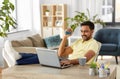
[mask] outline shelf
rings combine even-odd
[[[65,30],[66,28],[66,21],[64,20],[67,16],[67,5],[65,4],[45,4],[41,5],[41,13],[42,13],[41,17],[42,23],[41,21],[42,31],[43,38],[47,36],[45,35],[51,36],[49,35],[61,34],[61,31],[57,32],[53,32],[56,31],[52,28],[58,28],[59,27],[60,28],[59,31],[60,29]],[[43,27],[45,27],[49,28],[47,27],[51,28],[51,32],[48,32],[52,34],[43,34],[47,31],[43,29],[46,29]],[[49,10],[49,13],[46,13],[46,10]]]

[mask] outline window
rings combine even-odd
[[[110,23],[115,24],[120,23],[120,0],[102,0],[102,17],[101,17],[103,20],[104,21],[107,23]]]
[[[17,29],[12,28],[11,26],[10,31],[11,32],[15,32],[24,30],[28,30],[32,29],[32,0],[9,0],[10,2],[14,4],[15,8],[14,13],[13,11],[12,16],[16,19],[17,23],[16,27],[17,25]],[[0,7],[2,4],[3,0],[0,0]]]
[[[112,15],[113,17],[112,13],[113,9],[112,3],[112,0],[103,0],[102,5],[102,18],[104,22],[112,22]]]

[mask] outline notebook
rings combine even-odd
[[[60,64],[60,60],[57,53],[57,50],[54,50],[42,48],[36,48],[37,53],[40,64],[44,66],[54,67],[59,68],[66,68],[72,66],[71,64],[66,64],[62,65]]]

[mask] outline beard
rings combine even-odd
[[[89,40],[91,38],[86,36],[87,35],[82,35],[82,39],[85,41]]]

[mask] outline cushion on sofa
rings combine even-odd
[[[56,36],[52,36],[45,38],[44,39],[46,47],[51,49],[52,48],[60,47],[59,46],[61,41],[60,36],[61,35],[54,35]]]
[[[33,44],[31,40],[27,38],[28,39],[20,40],[15,40],[11,41],[13,47],[25,47],[25,46],[29,47],[33,47]]]
[[[101,51],[113,52],[117,50],[117,44],[102,44],[101,49]]]
[[[39,34],[35,34],[35,35],[28,37],[32,42],[33,43],[33,47],[45,47],[44,41],[43,40],[40,36]]]

